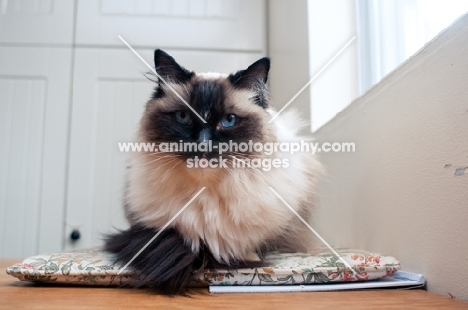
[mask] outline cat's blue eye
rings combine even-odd
[[[180,124],[183,125],[188,125],[190,122],[191,118],[189,113],[185,111],[177,111],[175,114],[176,121]]]
[[[236,125],[237,120],[237,116],[233,114],[227,114],[221,118],[220,123],[223,127],[227,128],[232,127],[235,125]]]

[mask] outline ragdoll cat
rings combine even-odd
[[[264,152],[229,150],[221,155],[228,167],[198,168],[187,164],[195,158],[213,159],[220,156],[216,147],[209,151],[189,151],[173,150],[133,153],[130,161],[125,199],[125,212],[131,228],[107,237],[105,250],[114,254],[115,261],[123,265],[130,261],[157,232],[202,188],[207,187],[146,249],[133,260],[129,267],[139,272],[140,279],[134,286],[150,286],[171,294],[184,292],[194,274],[208,266],[221,265],[234,267],[259,265],[265,254],[272,251],[298,252],[307,250],[311,234],[295,214],[271,191],[270,186],[296,211],[304,218],[308,219],[320,166],[310,153]],[[211,143],[217,146],[221,143],[290,143],[302,140],[297,134],[301,123],[294,114],[285,112],[269,123],[275,112],[270,104],[266,85],[270,64],[268,57],[258,60],[246,69],[233,74],[197,73],[186,70],[164,51],[156,50],[154,55],[155,69],[164,81],[159,80],[140,122],[135,142],[162,144],[169,142]],[[274,160],[282,166],[270,169],[254,168],[250,165],[236,169],[236,161],[254,161]],[[183,98],[206,122],[205,124],[179,97]]]

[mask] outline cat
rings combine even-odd
[[[309,219],[317,181],[321,173],[321,164],[309,153],[291,153],[279,151],[268,154],[251,150],[243,152],[238,149],[228,150],[221,154],[214,148],[210,151],[170,151],[138,152],[131,155],[124,205],[130,228],[107,237],[104,249],[113,254],[116,262],[123,264],[128,263],[157,232],[161,233],[148,247],[133,260],[129,267],[139,272],[140,278],[134,286],[150,286],[169,294],[184,293],[193,275],[208,266],[221,265],[235,267],[261,264],[266,253],[274,251],[287,252],[304,252],[310,247],[311,234],[296,215],[272,192],[271,187],[305,220]],[[139,124],[135,142],[152,143],[158,146],[171,142],[205,144],[209,142],[218,147],[222,143],[289,143],[305,139],[297,134],[303,124],[295,113],[283,112],[274,121],[269,122],[276,113],[270,102],[267,84],[270,62],[266,57],[255,62],[246,69],[230,74],[192,72],[179,65],[173,57],[159,49],[154,52],[155,69],[160,77]],[[265,162],[276,159],[283,166],[263,169],[246,166],[237,169],[235,164],[256,159]],[[223,160],[229,167],[202,168],[193,166],[193,159]],[[164,231],[160,231],[202,187],[206,187],[196,198]],[[193,111],[185,105],[184,101],[192,107]]]

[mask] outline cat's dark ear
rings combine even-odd
[[[255,92],[253,99],[256,104],[266,109],[269,106],[268,101],[268,93],[267,89],[266,84],[268,78],[268,74],[270,67],[270,59],[265,57],[257,61],[244,70],[239,71],[234,74],[229,75],[229,79],[231,83],[235,88],[246,89],[250,90]]]
[[[188,82],[193,75],[193,72],[188,71],[177,63],[174,58],[162,50],[158,49],[154,51],[154,56],[155,70],[162,78],[168,82],[180,83],[184,83]]]
[[[268,78],[268,74],[270,67],[270,58],[265,57],[250,65],[247,69],[239,71],[229,76],[229,79],[233,86],[238,87],[236,88],[254,89],[258,87],[258,84],[266,84]]]

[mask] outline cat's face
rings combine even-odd
[[[274,129],[268,123],[270,116],[267,111],[269,105],[266,84],[270,63],[268,58],[262,58],[246,69],[230,75],[214,74],[198,74],[187,70],[180,66],[171,56],[160,50],[155,50],[155,66],[158,73],[169,85],[160,80],[152,98],[148,103],[141,122],[140,135],[144,142],[163,143],[206,143],[211,140],[213,147],[211,151],[179,151],[173,152],[183,159],[191,158],[195,156],[208,158],[220,156],[217,147],[219,143],[264,142],[275,141]],[[248,152],[241,154],[237,151],[229,150],[224,152],[223,157],[238,155],[246,157],[255,155]],[[185,104],[183,100],[204,119],[206,123],[201,119]]]

